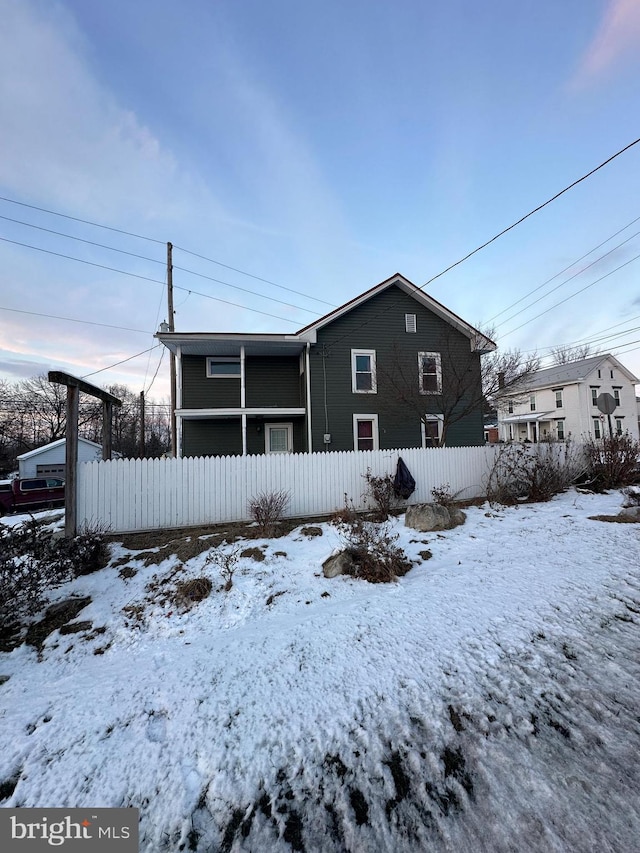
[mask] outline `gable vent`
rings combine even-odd
[[[416,333],[417,329],[416,316],[415,314],[405,314],[405,329],[407,333]]]

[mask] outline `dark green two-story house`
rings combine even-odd
[[[199,456],[347,450],[367,450],[446,445],[463,446],[484,444],[480,356],[495,349],[494,343],[398,273],[293,334],[271,334],[159,332],[157,337],[176,357],[177,386],[176,399],[177,448],[179,456]]]

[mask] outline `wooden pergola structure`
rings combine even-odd
[[[51,383],[65,385],[67,389],[66,412],[66,436],[65,461],[66,465],[65,482],[65,536],[70,539],[77,534],[77,484],[79,392],[86,393],[103,401],[102,446],[102,460],[111,459],[112,449],[112,416],[113,406],[122,406],[122,401],[109,393],[81,379],[59,371],[50,371],[47,378]]]

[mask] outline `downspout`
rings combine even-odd
[[[306,346],[305,361],[306,383],[306,405],[307,427],[307,446],[309,454],[313,451],[312,442],[311,400],[311,390],[310,367],[310,342],[307,342]]]
[[[176,352],[176,372],[177,376],[176,389],[176,409],[181,411],[182,407],[183,390],[182,377],[182,352],[181,345],[178,345]],[[182,438],[183,429],[182,416],[178,416],[174,413],[176,420],[176,458],[181,458],[183,445]]]
[[[245,348],[243,344],[240,349],[241,383],[241,398],[240,403],[242,412],[241,417],[242,443],[242,455],[247,456],[247,426],[246,403],[246,392],[245,369]]]

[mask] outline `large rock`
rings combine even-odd
[[[350,574],[355,564],[353,559],[350,554],[345,551],[342,551],[327,558],[323,563],[323,573],[326,578],[332,578],[344,574]]]
[[[619,512],[619,516],[625,517],[632,521],[640,522],[640,506],[635,506],[625,507]]]
[[[464,523],[466,519],[465,513],[459,509],[454,507],[450,509],[440,504],[427,503],[414,505],[407,508],[405,516],[405,525],[420,532],[425,532],[450,529]]]

